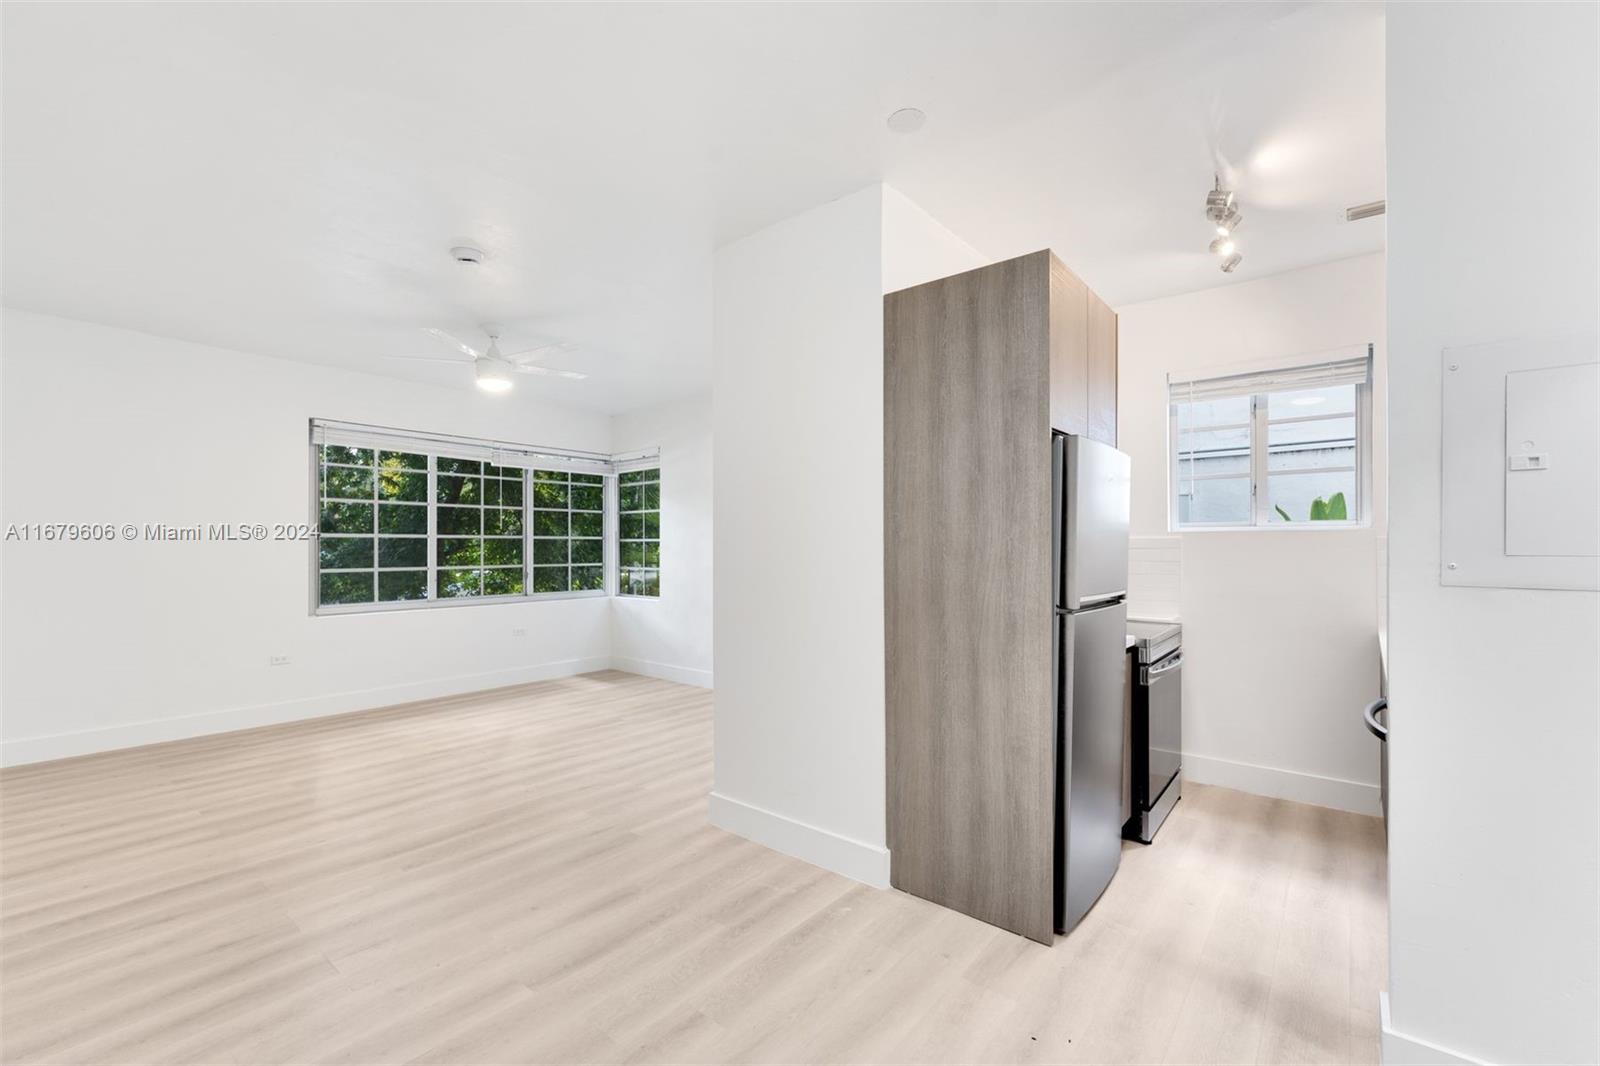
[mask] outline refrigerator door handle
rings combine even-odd
[[[1386,724],[1377,716],[1387,710],[1387,698],[1380,698],[1367,705],[1364,709],[1363,714],[1364,723],[1369,731],[1381,741],[1387,741],[1388,728]]]
[[[1105,603],[1123,598],[1126,594],[1126,589],[1112,592],[1090,596],[1082,596],[1079,601],[1081,606],[1085,608],[1094,605]]]

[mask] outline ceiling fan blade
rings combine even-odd
[[[584,380],[588,375],[577,371],[557,369],[529,364],[514,363],[512,368],[521,373],[572,380]]]
[[[470,362],[460,359],[440,357],[422,357],[390,355],[385,358],[396,360],[407,361],[416,361],[442,363],[457,366],[470,366]]]
[[[511,353],[505,353],[501,357],[513,362],[529,357],[570,352],[578,346],[570,342],[553,342],[539,345]]]
[[[450,334],[442,330],[429,327],[424,330],[445,345],[470,357],[476,359],[482,354],[476,349]]]

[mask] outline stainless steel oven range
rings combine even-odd
[[[1132,812],[1122,831],[1125,838],[1149,844],[1181,795],[1181,673],[1182,669],[1181,626],[1175,622],[1128,621],[1128,634],[1135,639],[1137,665],[1132,696],[1129,768]]]

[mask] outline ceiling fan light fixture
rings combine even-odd
[[[510,365],[502,360],[487,358],[479,358],[475,364],[475,376],[478,387],[486,392],[502,393],[513,389],[512,371]]]

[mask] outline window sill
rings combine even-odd
[[[1373,529],[1371,521],[1355,522],[1319,522],[1287,523],[1264,526],[1240,525],[1195,526],[1171,528],[1167,531],[1168,535],[1241,533],[1245,534],[1284,533],[1294,534],[1324,532],[1354,532]]]
[[[388,603],[367,603],[313,607],[311,613],[314,617],[366,614],[390,613],[496,605],[502,606],[566,600],[601,598],[609,594],[604,590],[583,590],[579,591],[541,593],[519,596],[463,597],[440,600],[411,600]]]

